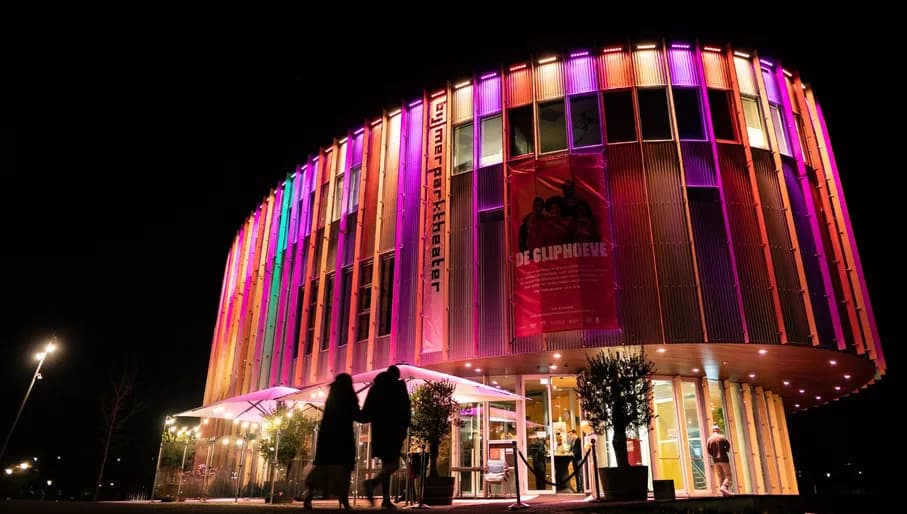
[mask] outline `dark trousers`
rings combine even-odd
[[[577,493],[581,493],[584,492],[583,478],[583,474],[582,459],[574,458],[573,463],[573,468],[575,472],[575,477],[577,488]]]

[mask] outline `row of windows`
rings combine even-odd
[[[377,337],[390,335],[392,316],[394,265],[394,255],[390,253],[380,256],[379,295]],[[368,340],[371,316],[373,261],[369,259],[360,263],[360,269],[358,289],[358,298],[355,308],[356,316],[355,341]],[[352,266],[347,266],[342,271],[339,328],[337,334],[338,346],[346,346],[349,326],[349,313],[351,308],[352,280]],[[331,341],[330,328],[334,305],[333,298],[335,274],[331,273],[325,277],[324,306],[320,329],[320,350],[327,350]],[[312,291],[307,308],[307,318],[305,348],[306,356],[313,352],[319,289],[319,279],[314,279],[309,283]],[[304,296],[304,285],[300,285],[297,292],[297,320],[301,323],[302,304]],[[294,358],[298,355],[294,347]]]
[[[507,110],[509,133],[508,149],[511,157],[533,154],[535,150],[535,129],[537,124],[539,154],[568,150],[568,127],[571,149],[601,145],[604,131],[607,143],[620,143],[636,141],[640,131],[643,141],[671,140],[673,136],[666,88],[635,90],[640,123],[637,130],[633,90],[612,91],[598,94],[571,97],[567,100],[539,103],[534,121],[532,105]],[[702,141],[707,140],[699,88],[674,88],[672,92],[675,109],[677,134],[681,140]],[[731,91],[709,89],[708,94],[713,129],[716,140],[739,141]],[[479,168],[501,163],[503,159],[502,114],[480,119],[479,136]],[[454,127],[453,174],[471,171],[474,167],[474,124],[470,122]],[[769,145],[759,101],[755,98],[741,97],[749,142],[753,147],[769,149]],[[771,104],[771,115],[781,154],[790,155],[789,142],[779,106]],[[604,105],[604,130],[600,118],[599,97]]]

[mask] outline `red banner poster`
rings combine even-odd
[[[513,252],[513,301],[515,333],[519,337],[548,332],[587,329],[618,329],[608,200],[605,188],[603,160],[601,154],[565,156],[554,159],[540,159],[510,166],[511,237]]]

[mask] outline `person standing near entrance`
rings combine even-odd
[[[383,499],[381,509],[396,509],[390,498],[390,477],[399,467],[401,448],[411,422],[411,407],[409,395],[404,382],[400,380],[400,370],[393,365],[377,375],[364,403],[363,409],[364,417],[371,423],[372,445],[372,456],[381,459],[382,467],[377,476],[364,482],[365,491],[369,504],[374,504],[374,489],[381,484]]]
[[[719,425],[714,425],[712,429],[712,434],[707,441],[707,449],[712,459],[712,466],[717,478],[720,493],[725,496],[730,495],[731,473],[729,458],[730,446],[728,439],[721,432]]]
[[[568,439],[570,442],[572,454],[572,463],[575,475],[577,493],[583,493],[584,489],[582,461],[582,456],[583,448],[582,441],[578,436],[576,430],[571,429],[568,433]]]

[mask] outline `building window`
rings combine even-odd
[[[745,120],[747,127],[747,133],[750,146],[759,148],[768,149],[768,143],[765,132],[765,125],[757,99],[748,97],[741,97]]]
[[[573,147],[576,148],[600,145],[602,141],[601,137],[600,118],[597,94],[588,96],[576,97],[570,99],[572,137]]]
[[[528,105],[520,108],[513,109],[508,112],[509,134],[509,157],[514,157],[534,153],[533,134],[532,105]]]
[[[368,339],[369,332],[371,305],[373,264],[370,259],[369,261],[361,263],[360,267],[359,284],[359,293],[357,303],[357,316],[356,341],[363,341]]]
[[[811,158],[810,154],[807,150],[807,141],[804,123],[801,115],[795,113],[794,118],[797,130],[797,140],[803,159],[806,164],[811,165]]]
[[[295,323],[294,328],[298,328],[302,321],[301,317],[303,312],[304,293],[305,289],[302,283],[297,289],[295,319]],[[290,330],[288,334],[288,340],[291,341],[292,351],[292,358],[294,359],[298,358],[299,346],[296,342],[296,330]]]
[[[503,158],[502,147],[502,134],[503,132],[501,116],[495,116],[486,118],[481,121],[481,144],[480,167],[483,167],[501,163]]]
[[[394,268],[394,258],[393,254],[386,254],[381,257],[379,303],[379,317],[378,336],[390,335],[391,329],[393,294]]]
[[[779,152],[783,155],[788,156],[792,156],[791,148],[786,126],[779,106],[775,104],[770,104],[771,117],[779,147]]]
[[[308,317],[307,324],[306,345],[305,354],[309,356],[312,352],[314,340],[315,316],[316,318],[318,295],[318,280],[311,280],[311,292],[309,302],[307,315]]]
[[[350,304],[352,284],[352,266],[347,266],[342,270],[341,281],[341,296],[339,305],[341,309],[338,337],[338,342],[337,346],[343,346],[347,344],[348,340],[348,335],[350,311]]]
[[[636,140],[636,131],[632,95],[632,91],[626,90],[627,91],[607,92],[603,94],[607,140],[608,143],[616,143],[634,141]]]
[[[540,152],[545,153],[563,150],[567,150],[566,118],[565,105],[564,100],[559,100],[538,105],[538,119]]]
[[[348,214],[357,210],[359,203],[359,190],[361,175],[361,164],[350,168],[349,189],[349,193],[347,199],[345,213]]]
[[[700,105],[699,90],[684,88],[682,89],[674,89],[673,94],[676,117],[678,134],[681,140],[705,140],[703,123]]]
[[[667,93],[665,89],[641,89],[637,91],[639,107],[642,136],[643,140],[668,140],[672,138],[670,118],[667,101]]]
[[[334,195],[332,201],[332,216],[331,221],[334,222],[340,219],[341,214],[344,174],[339,174],[335,179]]]
[[[720,140],[737,141],[735,125],[732,115],[730,92],[722,90],[709,89],[708,96],[715,139]]]
[[[305,219],[306,221],[304,226],[305,230],[304,234],[307,236],[311,235],[313,211],[315,204],[315,192],[313,188],[309,195],[309,200],[307,206],[308,207],[305,211]]]
[[[322,320],[320,349],[325,351],[329,347],[331,332],[331,325],[333,298],[334,275],[333,273],[326,276],[323,315]]]
[[[328,202],[329,186],[329,181],[321,185],[320,194],[318,217],[318,228],[324,227],[326,220]]]
[[[472,123],[468,123],[454,128],[454,147],[455,149],[453,174],[457,174],[472,171],[473,167],[474,136]]]

